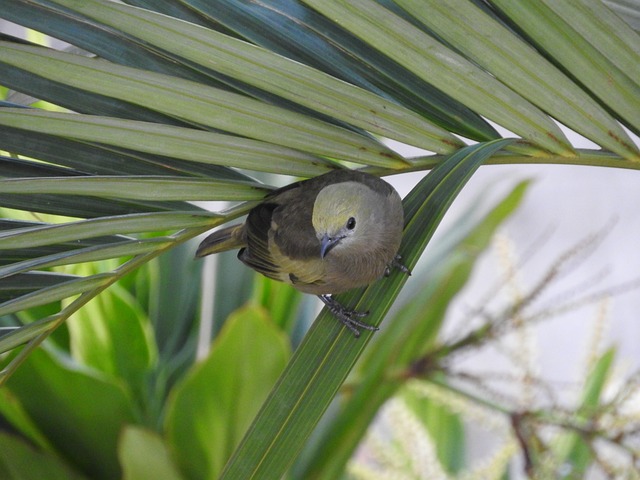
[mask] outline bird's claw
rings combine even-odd
[[[327,307],[330,312],[353,333],[357,339],[360,335],[360,329],[365,329],[371,331],[377,331],[379,328],[359,320],[369,314],[369,311],[363,312],[358,311],[344,307],[329,295],[319,295],[319,297]]]
[[[411,270],[407,267],[401,262],[402,257],[400,255],[396,255],[392,261],[388,264],[383,275],[387,278],[390,274],[392,269],[396,268],[411,277]]]

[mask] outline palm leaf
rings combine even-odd
[[[1,384],[58,325],[108,286],[163,253],[209,229],[246,213],[271,186],[254,180],[255,171],[308,177],[355,164],[382,175],[438,167],[405,201],[409,221],[403,254],[413,265],[451,201],[479,163],[563,163],[640,169],[639,148],[625,131],[640,133],[638,34],[599,2],[515,2],[455,0],[444,8],[441,1],[277,0],[268,4],[194,0],[154,2],[129,1],[143,8],[102,0],[6,0],[1,17],[63,40],[84,51],[62,52],[3,36],[0,46],[0,84],[67,109],[64,113],[18,107],[9,99],[0,106],[0,146],[7,155],[1,159],[0,206],[14,208],[0,224],[0,276],[4,287],[0,313],[15,315],[28,308],[53,303],[59,311],[0,337],[0,353],[27,343],[2,373]],[[367,342],[356,344],[325,312],[314,325],[227,470],[227,478],[243,478],[243,471],[264,471],[278,479],[325,408]],[[383,294],[377,286],[344,297],[344,301],[375,307],[374,322],[380,322],[404,280],[394,275]],[[111,258],[124,259],[119,267],[103,273],[71,278],[48,272],[50,268]],[[567,139],[558,121],[593,141],[599,148],[578,150]],[[241,202],[224,212],[209,213],[191,204],[192,199]],[[468,150],[462,138],[483,142],[501,138],[488,120],[519,137],[513,142],[490,142]],[[388,139],[426,150],[421,157],[403,156],[388,146]],[[291,402],[304,392],[304,401],[291,407],[291,418],[276,410],[275,401]],[[259,442],[259,432],[273,432],[274,443]],[[33,222],[28,212],[59,215]],[[448,171],[457,162],[466,167]]]

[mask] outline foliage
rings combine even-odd
[[[638,169],[640,152],[625,130],[640,133],[638,34],[598,0],[580,2],[357,0],[276,0],[272,2],[203,1],[8,0],[0,16],[73,45],[56,51],[5,35],[0,38],[1,86],[50,103],[28,103],[10,93],[0,109],[1,178],[0,183],[0,312],[8,333],[0,337],[4,368],[0,374],[0,410],[8,428],[0,440],[14,454],[0,456],[0,472],[8,478],[38,478],[44,465],[50,478],[138,478],[280,478],[288,472],[295,478],[335,478],[341,474],[378,410],[392,398],[400,399],[425,430],[439,439],[432,455],[450,475],[463,470],[463,413],[418,393],[425,385],[446,390],[451,399],[472,395],[451,386],[447,362],[457,351],[481,346],[516,327],[508,322],[528,306],[520,301],[456,341],[438,340],[449,304],[466,282],[476,260],[501,222],[516,208],[526,186],[520,185],[481,221],[465,226],[430,264],[431,276],[421,282],[421,292],[391,314],[383,335],[355,340],[324,311],[297,345],[311,317],[306,303],[289,290],[260,279],[248,304],[246,286],[238,297],[219,287],[215,301],[229,315],[222,326],[197,332],[200,263],[192,262],[191,238],[244,214],[274,186],[257,180],[263,173],[309,177],[348,165],[382,175],[433,169],[405,198],[406,228],[401,252],[408,266],[415,266],[443,215],[464,184],[482,163],[561,163]],[[630,393],[603,407],[601,396],[614,354],[608,351],[592,369],[580,407],[560,416],[560,410],[517,409],[500,401],[484,402],[510,419],[510,431],[532,477],[565,460],[579,473],[600,460],[593,442],[603,438],[637,456],[627,430],[614,437],[594,421],[625,403]],[[407,280],[397,272],[364,290],[343,295],[342,302],[371,310],[370,322],[379,325]],[[592,140],[599,149],[575,149],[556,121]],[[412,159],[388,147],[390,140],[428,151]],[[233,202],[227,210],[210,212],[192,203],[196,200]],[[543,424],[562,429],[553,443],[538,428]],[[329,406],[351,372],[341,406]],[[504,140],[493,125],[499,125],[518,138]],[[224,271],[217,284],[233,276]]]

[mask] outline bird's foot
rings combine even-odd
[[[401,262],[402,258],[400,255],[396,255],[392,261],[388,264],[383,275],[387,278],[390,274],[392,269],[396,268],[411,277],[411,270],[408,268]]]
[[[379,328],[364,322],[358,319],[368,315],[370,312],[360,312],[352,309],[348,309],[335,300],[331,295],[320,295],[318,296],[327,307],[330,312],[353,333],[356,338],[360,336],[360,329],[364,329],[372,331],[377,331]]]

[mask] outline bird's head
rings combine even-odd
[[[377,230],[376,219],[376,209],[382,199],[380,195],[361,183],[353,182],[344,182],[326,186],[317,195],[314,205],[312,219],[313,226],[320,245],[320,254],[323,259],[332,250],[346,252],[356,249],[366,248],[367,237]]]

